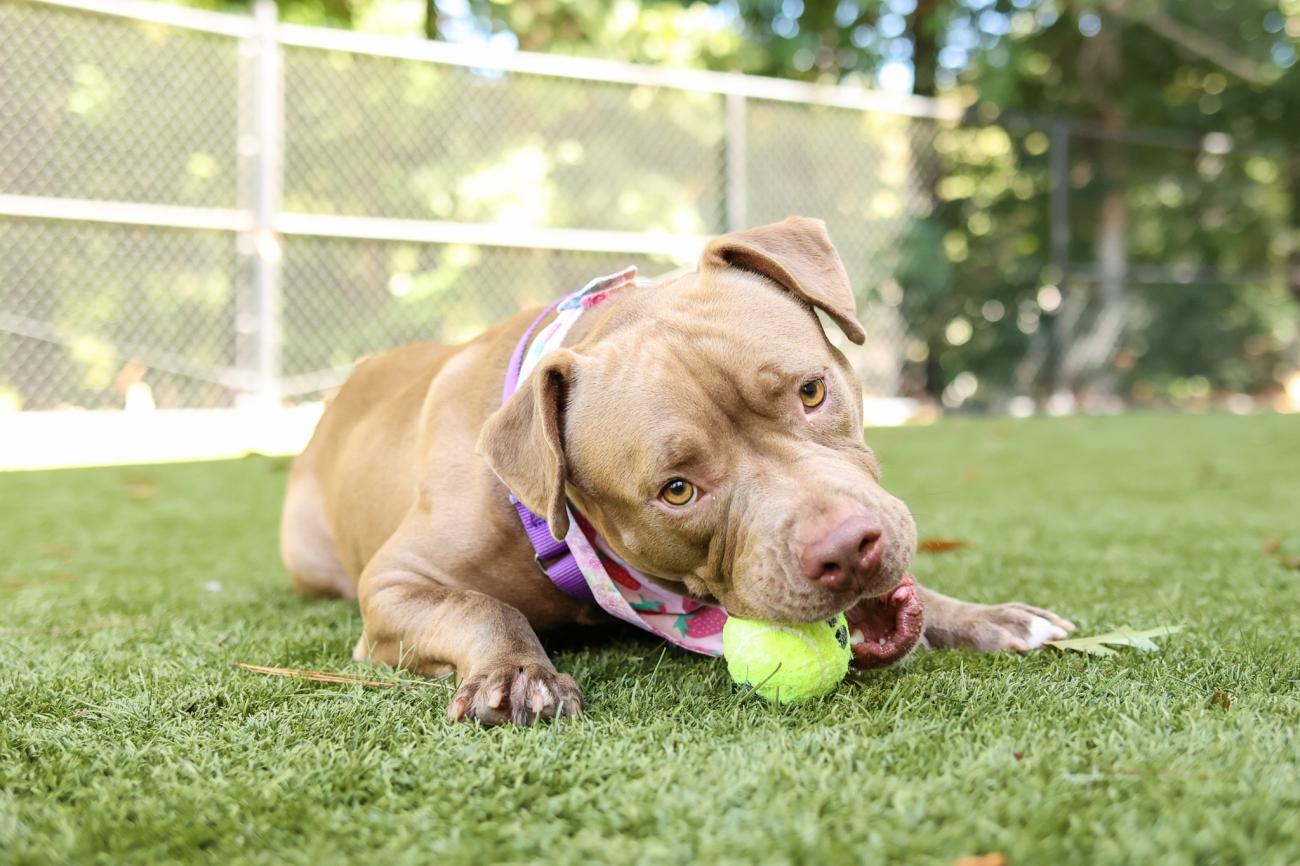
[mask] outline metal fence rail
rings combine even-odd
[[[273,405],[331,388],[359,355],[414,339],[463,340],[523,305],[539,303],[629,263],[652,275],[691,262],[708,235],[801,213],[825,217],[853,280],[870,340],[851,356],[869,393],[893,395],[916,339],[905,326],[896,275],[903,246],[917,243],[917,224],[972,194],[942,187],[938,165],[961,156],[971,177],[1012,149],[1028,155],[1015,176],[1016,195],[1041,203],[1052,241],[1032,257],[1084,281],[1097,265],[1071,266],[1071,143],[1095,133],[1046,120],[970,126],[953,103],[780,80],[512,52],[280,24],[272,0],[258,0],[253,16],[219,14],[135,0],[15,0],[0,6],[0,304],[0,399],[26,408],[119,407],[134,394],[162,408]],[[1168,261],[1137,262],[1132,275],[1186,282]]]

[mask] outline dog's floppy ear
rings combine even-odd
[[[801,217],[790,217],[781,222],[717,237],[706,246],[701,259],[701,269],[733,267],[757,273],[778,283],[803,301],[823,310],[837,323],[853,343],[862,344],[866,337],[857,315],[855,299],[843,263],[832,245],[823,221]]]
[[[569,528],[565,489],[567,466],[563,435],[565,411],[577,356],[569,350],[557,349],[546,355],[521,386],[486,422],[478,439],[476,450],[486,460],[493,471],[524,505],[547,520],[552,536],[563,540]]]

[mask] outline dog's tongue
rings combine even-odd
[[[860,668],[886,667],[904,657],[916,644],[923,632],[923,609],[912,577],[908,577],[884,595],[863,600],[845,612],[849,625],[853,664]]]

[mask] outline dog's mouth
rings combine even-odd
[[[854,666],[865,669],[883,667],[894,663],[906,656],[915,646],[922,634],[924,625],[923,610],[913,579],[909,576],[883,595],[862,600],[845,612],[850,631],[850,640]]]

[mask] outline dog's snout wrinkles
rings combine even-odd
[[[864,515],[854,515],[845,518],[823,535],[807,544],[800,557],[800,564],[803,575],[810,581],[828,590],[839,591],[863,580],[879,568],[882,549],[882,530],[879,523]]]

